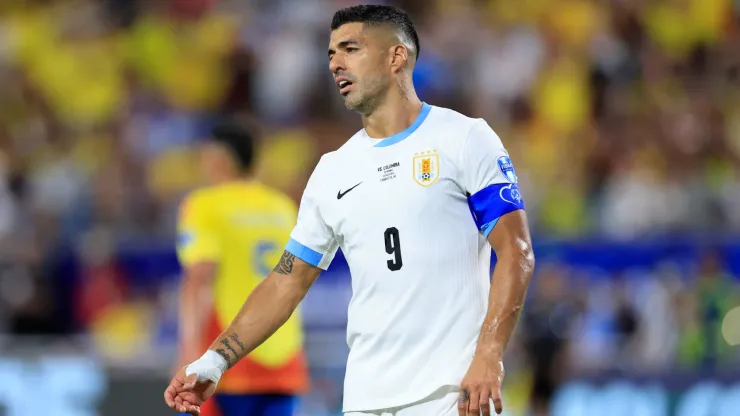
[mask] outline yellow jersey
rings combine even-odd
[[[179,218],[177,251],[181,264],[185,267],[205,260],[219,265],[213,285],[214,305],[204,344],[204,349],[230,324],[251,292],[269,273],[274,265],[278,263],[296,221],[297,211],[295,204],[286,196],[258,182],[237,181],[198,190],[190,194],[182,204]],[[303,347],[303,338],[300,317],[297,311],[275,334],[226,373],[219,384],[220,392],[236,394],[250,394],[273,393],[294,394],[302,392],[308,387],[308,376]]]

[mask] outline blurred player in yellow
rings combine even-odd
[[[180,308],[180,348],[178,363],[183,366],[198,358],[202,352],[229,324],[242,306],[243,301],[271,270],[270,265],[277,264],[296,222],[297,210],[294,203],[285,195],[252,179],[256,145],[254,135],[239,124],[229,123],[216,128],[202,150],[201,159],[208,186],[189,195],[182,204],[178,227],[178,255],[184,271]],[[304,354],[300,317],[295,313],[274,335],[233,368],[220,382],[215,397],[201,410],[204,416],[292,416],[299,396],[307,387],[308,377]]]

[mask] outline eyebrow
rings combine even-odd
[[[359,41],[349,39],[351,40],[348,40],[342,41],[338,43],[338,49],[343,49],[350,45],[359,45]],[[335,50],[330,48],[328,51],[328,56],[330,57],[336,52]]]

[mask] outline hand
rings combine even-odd
[[[458,402],[458,416],[467,416],[471,415],[478,416],[491,416],[490,399],[493,399],[496,414],[501,414],[503,410],[501,388],[504,377],[504,367],[502,358],[498,356],[494,358],[483,357],[475,355],[470,367],[461,384],[461,391],[460,398]]]
[[[165,401],[169,407],[178,412],[185,413],[195,416],[200,416],[200,407],[212,396],[216,389],[216,383],[210,380],[198,381],[198,375],[194,373],[186,377],[184,366],[173,378],[170,384],[164,394]]]
[[[198,351],[188,350],[183,349],[178,355],[175,360],[171,369],[171,374],[176,374],[183,368],[197,360],[200,356],[200,353]]]

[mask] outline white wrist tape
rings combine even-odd
[[[187,377],[196,373],[199,382],[204,382],[209,380],[217,384],[224,372],[228,369],[228,365],[225,359],[220,355],[212,350],[208,350],[197,360],[187,366],[185,372]]]

